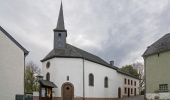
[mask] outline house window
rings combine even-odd
[[[133,80],[131,80],[131,85],[133,85]]]
[[[94,76],[91,72],[89,75],[89,86],[94,86]]]
[[[133,88],[131,88],[131,94],[133,94]]]
[[[130,80],[128,78],[128,85],[130,85]]]
[[[136,81],[134,81],[134,85],[136,86]]]
[[[127,88],[125,86],[124,91],[125,95],[127,92]]]
[[[47,70],[50,66],[50,64],[49,60],[46,64],[46,65]]]
[[[136,87],[134,90],[134,94],[136,95]]]
[[[128,83],[125,81],[127,81],[125,77],[124,82],[124,84]]]
[[[46,80],[49,81],[50,81],[50,75],[49,71],[46,75]]]
[[[159,91],[164,92],[168,92],[168,84],[159,84]]]
[[[107,88],[108,88],[108,77],[105,77],[104,80],[104,87]]]

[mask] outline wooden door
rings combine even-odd
[[[62,87],[63,95],[63,100],[73,100],[74,96],[74,88],[72,84],[70,83],[65,83],[65,85],[64,83]]]
[[[118,91],[118,98],[121,98],[121,88],[119,86]]]

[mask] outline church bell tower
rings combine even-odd
[[[63,13],[63,9],[62,2],[61,3],[60,10],[58,18],[57,26],[54,30],[54,49],[64,49],[66,47],[66,43],[67,31],[65,28],[64,21]]]

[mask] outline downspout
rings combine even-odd
[[[144,100],[146,100],[146,57],[143,57],[144,61],[144,88],[145,86],[144,91]]]
[[[84,73],[85,75],[84,68],[85,70],[84,65],[84,60],[85,60],[83,56],[83,100],[85,100],[85,77]]]
[[[26,56],[27,56],[29,52],[28,53],[24,53],[24,100],[26,99],[26,95],[25,84],[25,68],[26,70],[25,66],[26,68],[25,64]]]

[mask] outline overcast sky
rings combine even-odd
[[[65,23],[65,27],[68,33],[67,39],[67,43],[68,43],[94,54],[102,58],[108,62],[111,60],[115,61],[116,66],[120,67],[121,66],[137,62],[144,62],[141,56],[149,45],[150,45],[165,34],[170,32],[170,0],[63,0],[63,6]],[[30,52],[27,58],[27,61],[33,61],[40,66],[41,66],[40,60],[44,58],[53,48],[53,29],[56,27],[58,16],[61,0],[0,0],[0,25],[7,31],[22,45]]]

